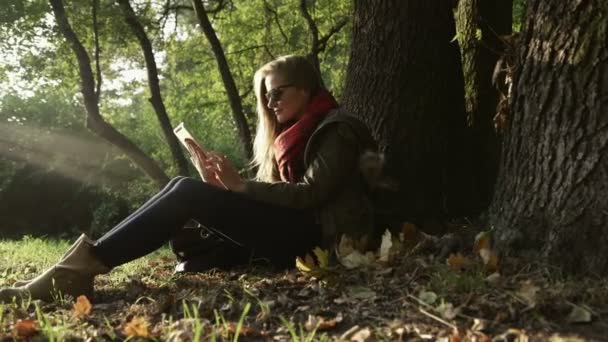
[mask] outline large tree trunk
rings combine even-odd
[[[608,135],[608,7],[605,0],[576,1],[541,0],[529,0],[521,42],[512,109],[504,140],[501,168],[490,216],[496,231],[496,240],[501,249],[512,248],[538,250],[544,259],[569,271],[580,272],[590,271],[605,274],[608,268]]]
[[[189,174],[188,167],[188,162],[185,158],[177,138],[173,133],[173,128],[164,104],[161,93],[157,67],[154,56],[152,45],[144,29],[140,23],[129,1],[130,0],[117,0],[125,17],[125,20],[140,43],[145,60],[148,77],[148,83],[151,96],[149,100],[153,107],[166,140],[168,144],[179,173],[185,176]]]
[[[465,146],[466,120],[461,62],[457,43],[451,42],[455,34],[453,11],[451,1],[386,0],[382,1],[357,0],[355,4],[352,48],[343,98],[343,106],[352,113],[360,116],[368,123],[382,150],[386,153],[387,174],[399,182],[399,191],[393,200],[398,201],[402,217],[438,216],[444,214],[459,215],[468,213],[470,201],[462,197],[471,193],[469,173],[464,170],[471,165]]]
[[[202,0],[192,0],[193,6],[201,29],[208,40],[217,62],[219,71],[222,78],[232,112],[234,121],[236,125],[246,158],[252,158],[253,154],[251,132],[244,113],[240,96],[220,42],[209,19]]]
[[[95,89],[95,82],[90,63],[90,57],[70,25],[66,15],[62,0],[49,0],[51,4],[59,30],[64,36],[73,50],[77,58],[81,80],[81,89],[87,114],[86,126],[95,133],[120,149],[153,180],[161,187],[165,185],[169,179],[162,169],[158,165],[155,161],[148,156],[126,137],[119,132],[112,126],[103,120],[100,114]]]
[[[486,208],[490,203],[497,175],[500,155],[500,137],[494,128],[493,119],[496,114],[499,95],[497,87],[493,85],[492,81],[495,65],[505,50],[504,37],[512,33],[512,0],[459,0],[456,19],[457,23],[458,39],[461,49],[465,86],[465,97],[468,122],[470,127],[471,151],[474,155],[475,167],[472,171],[476,177],[474,185],[479,197],[479,207]]]

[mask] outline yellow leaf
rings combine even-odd
[[[16,323],[13,328],[13,333],[14,337],[21,338],[28,338],[38,333],[38,325],[36,321],[32,320],[23,320],[19,319]]]
[[[329,265],[329,252],[326,250],[319,248],[321,247],[316,247],[313,251],[317,259],[319,268],[324,269],[328,267]]]
[[[452,269],[457,270],[462,270],[469,266],[471,261],[460,253],[456,253],[458,254],[450,254],[447,260],[447,263]]]
[[[296,257],[296,268],[302,272],[308,273],[306,272],[311,272],[313,268],[304,261],[300,256]]]
[[[134,317],[124,328],[124,334],[130,337],[150,337],[149,328],[150,324],[145,318],[141,317]]]
[[[473,253],[477,254],[483,249],[491,249],[490,240],[490,233],[486,232],[480,232],[480,233],[476,235],[474,244],[473,249]]]
[[[78,318],[84,317],[89,315],[91,313],[92,307],[91,303],[90,302],[86,296],[82,295],[77,298],[77,299],[74,305],[73,310],[73,315]]]

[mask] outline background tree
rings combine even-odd
[[[513,105],[505,134],[500,173],[490,213],[497,240],[504,250],[510,248],[538,251],[545,260],[575,272],[591,271],[600,274],[608,270],[608,187],[608,117],[606,113],[608,92],[608,8],[603,0],[572,2],[529,0],[522,33],[515,81]]]
[[[355,1],[351,54],[344,92],[343,103],[346,109],[363,117],[371,128],[386,156],[388,174],[398,181],[400,191],[396,197],[401,217],[439,217],[446,214],[463,214],[469,210],[470,201],[463,200],[464,195],[470,193],[470,174],[464,171],[470,162],[465,144],[466,132],[466,115],[464,105],[464,87],[458,45],[452,41],[455,35],[453,8],[449,1],[411,1],[393,0],[389,1]]]
[[[181,175],[189,175],[188,162],[184,156],[177,138],[173,133],[173,126],[169,117],[162,97],[158,72],[153,50],[152,45],[143,27],[139,21],[129,1],[127,0],[117,0],[118,3],[124,15],[125,20],[140,44],[145,61],[148,78],[148,84],[151,96],[149,100],[155,111],[165,139],[170,149],[175,162]]]

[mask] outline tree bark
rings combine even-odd
[[[200,27],[209,42],[214,53],[229,101],[235,123],[239,132],[239,136],[246,158],[251,159],[253,155],[251,132],[244,113],[240,96],[225,56],[224,51],[218,38],[208,18],[206,10],[201,0],[192,0],[193,4]]]
[[[469,211],[470,200],[462,197],[470,192],[470,175],[465,168],[471,165],[464,147],[466,123],[461,62],[457,43],[451,42],[455,34],[455,29],[452,4],[448,1],[429,1],[399,0],[381,1],[357,0],[355,4],[352,47],[342,104],[350,112],[360,116],[367,122],[386,157],[387,174],[399,183],[399,191],[392,200],[397,201],[401,216],[408,217],[451,215],[462,215]]]
[[[485,208],[490,204],[497,175],[500,156],[500,136],[494,128],[493,119],[497,111],[499,93],[497,87],[493,86],[492,78],[497,61],[506,50],[501,38],[512,33],[512,0],[459,0],[457,16],[458,38],[461,49],[465,86],[465,98],[468,122],[470,129],[470,147],[473,154],[475,167],[472,171],[475,175],[474,187],[479,199],[478,207]]]
[[[81,90],[87,114],[86,124],[88,128],[98,135],[117,147],[121,150],[153,180],[161,187],[165,185],[169,179],[162,169],[160,168],[154,160],[149,157],[132,142],[109,124],[103,120],[100,114],[95,91],[95,82],[90,63],[90,57],[70,25],[66,15],[62,0],[49,0],[52,7],[59,30],[64,36],[73,50],[77,58],[81,80]]]
[[[518,67],[515,76],[514,100],[504,140],[500,172],[490,213],[498,245],[503,251],[528,249],[539,252],[542,259],[572,272],[597,272],[604,275],[608,268],[608,142],[608,25],[608,7],[605,1],[599,0],[562,2],[557,0],[529,0],[520,45]]]
[[[157,66],[155,60],[152,45],[145,32],[128,0],[117,0],[124,15],[126,22],[139,41],[145,60],[148,77],[148,84],[151,96],[149,100],[153,107],[162,130],[171,152],[179,173],[185,176],[189,174],[188,167],[188,162],[184,156],[178,140],[173,131],[173,127],[168,115],[163,101],[161,92]]]

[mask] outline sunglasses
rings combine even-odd
[[[268,101],[272,101],[276,102],[280,100],[283,94],[283,89],[286,88],[294,86],[293,84],[286,84],[274,88],[269,91],[265,94],[265,96]]]

